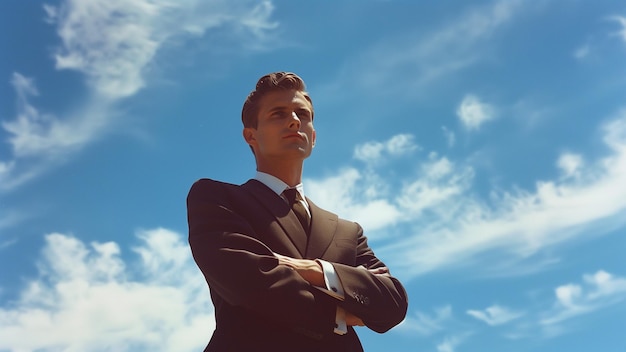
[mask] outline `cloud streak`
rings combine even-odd
[[[476,173],[469,164],[431,153],[427,160],[419,161],[417,171],[400,177],[386,174],[383,168],[361,171],[351,168],[325,179],[311,182],[320,205],[332,209],[349,218],[362,222],[368,234],[374,230],[373,240],[381,238],[393,239],[378,247],[377,252],[398,275],[411,278],[433,271],[481,263],[487,259],[490,265],[480,265],[482,275],[498,275],[499,270],[510,275],[527,264],[538,270],[555,261],[549,258],[537,266],[538,256],[545,250],[572,239],[603,233],[625,223],[622,214],[626,206],[626,126],[626,111],[622,111],[602,128],[604,143],[611,152],[606,157],[583,164],[569,154],[562,156],[559,164],[570,177],[538,181],[534,190],[492,191],[488,201],[470,192]]]
[[[484,59],[488,51],[484,47],[484,43],[523,12],[525,1],[521,0],[495,1],[485,6],[476,6],[463,13],[436,30],[428,33],[414,32],[400,34],[391,39],[387,38],[365,50],[347,62],[341,77],[341,83],[332,84],[328,89],[333,92],[333,87],[358,86],[374,92],[378,95],[386,93],[391,94],[410,94],[411,98],[415,98],[416,94],[424,95],[435,83]],[[389,84],[396,81],[401,76],[404,84]],[[328,93],[326,99],[330,99],[337,94]],[[382,91],[379,87],[386,87]]]
[[[62,153],[81,146],[91,139],[97,129],[102,126],[103,117],[95,114],[97,110],[94,105],[88,118],[81,119],[73,118],[63,122],[53,115],[40,112],[35,106],[30,103],[29,97],[38,96],[38,91],[33,79],[14,72],[12,82],[18,96],[18,114],[15,120],[2,123],[2,127],[11,135],[9,142],[12,146],[15,157],[19,159],[45,155],[49,157],[54,157]]]
[[[471,316],[486,323],[491,326],[495,326],[504,324],[516,319],[517,319],[525,314],[522,312],[518,312],[502,306],[498,305],[493,305],[483,310],[468,310],[466,313]]]
[[[380,162],[387,157],[395,157],[405,155],[420,149],[418,145],[414,143],[414,137],[409,134],[400,134],[392,137],[385,142],[379,142],[375,141],[362,144],[357,146],[354,151],[354,158],[365,162],[369,164],[374,164]]]
[[[0,161],[0,191],[9,191],[32,179],[51,167],[68,160],[71,155],[102,136],[121,117],[115,108],[119,102],[134,95],[146,86],[148,73],[152,68],[155,57],[173,44],[177,44],[206,35],[207,32],[226,27],[234,30],[223,32],[234,36],[230,42],[243,46],[256,47],[269,38],[267,34],[279,24],[270,20],[273,9],[271,2],[246,1],[236,3],[221,0],[176,2],[169,0],[65,0],[57,6],[44,5],[48,23],[55,25],[61,42],[54,55],[55,67],[60,70],[69,70],[81,73],[85,80],[86,88],[85,101],[68,111],[57,114],[40,112],[29,99],[39,94],[34,79],[16,72],[11,80],[17,95],[17,113],[14,119],[1,123],[12,150],[12,157]]]
[[[621,27],[620,31],[616,34],[621,37],[625,44],[626,42],[626,17],[622,16],[614,16],[610,18],[617,22]]]
[[[583,279],[581,284],[570,283],[559,286],[554,290],[555,298],[555,302],[553,310],[547,314],[540,322],[543,326],[550,327],[568,320],[583,315],[589,314],[600,309],[610,306],[626,299],[626,278],[615,276],[603,270],[600,270],[595,273],[583,275]]]
[[[445,331],[446,327],[445,325],[452,319],[452,308],[449,304],[443,307],[436,308],[434,314],[430,315],[423,312],[417,311],[414,316],[408,316],[399,327],[399,329],[409,332],[416,332],[423,336],[428,336],[438,332]]]

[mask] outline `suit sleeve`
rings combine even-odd
[[[228,304],[250,310],[287,326],[319,334],[332,333],[335,319],[336,301],[314,288],[290,268],[278,265],[278,260],[264,243],[260,241],[247,221],[233,210],[233,185],[228,185],[205,179],[197,182],[192,186],[187,199],[189,234],[189,242],[194,259],[202,272],[214,295],[216,294]]]
[[[361,227],[358,225],[356,266],[337,263],[333,263],[336,272],[342,283],[345,294],[344,299],[340,304],[344,309],[361,318],[367,327],[382,334],[398,324],[405,318],[408,306],[408,297],[404,288],[397,278],[387,275],[375,275],[357,266],[362,266],[368,269],[373,269],[386,266],[383,262],[378,259],[368,244]]]

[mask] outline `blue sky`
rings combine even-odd
[[[383,336],[358,328],[366,351],[626,351],[626,287],[626,3],[619,1],[366,1],[344,0],[327,2],[192,0],[67,0],[46,2],[9,0],[0,2],[0,351],[196,351],[206,344],[214,325],[208,291],[186,245],[186,193],[193,182],[202,176],[240,184],[254,174],[254,159],[241,136],[240,107],[259,77],[271,71],[294,71],[305,79],[316,108],[317,146],[305,166],[305,191],[316,203],[362,224],[373,248],[404,283],[410,296],[409,313],[402,324]]]

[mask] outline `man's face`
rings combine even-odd
[[[312,106],[301,92],[294,90],[281,90],[268,93],[262,98],[259,105],[258,121],[257,128],[244,128],[243,133],[247,143],[253,147],[258,162],[284,161],[288,159],[303,159],[309,156],[315,143],[315,131],[313,125],[313,115]]]

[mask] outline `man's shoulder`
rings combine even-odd
[[[241,187],[238,185],[208,178],[201,178],[194,182],[192,186],[192,190],[194,188],[236,188]]]
[[[207,178],[203,178],[194,182],[188,194],[188,198],[193,198],[197,196],[214,198],[215,197],[219,198],[231,196],[236,193],[241,189],[240,185],[230,183]]]

